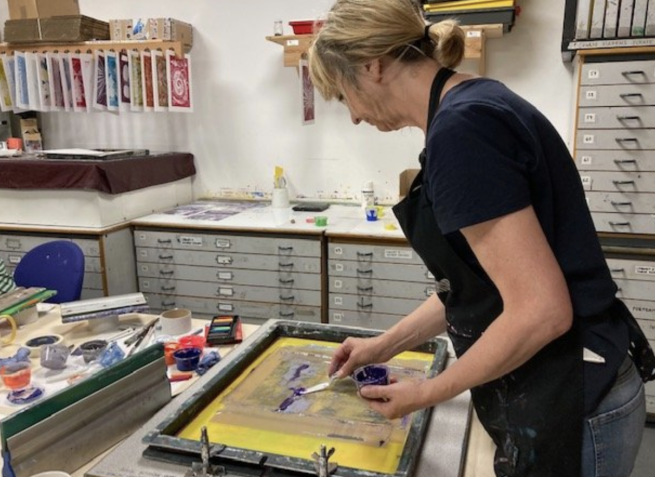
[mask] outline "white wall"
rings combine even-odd
[[[80,0],[82,14],[100,19],[165,16],[191,22],[195,27],[192,55],[195,109],[193,114],[127,113],[119,116],[108,113],[79,114],[71,113],[52,113],[41,116],[46,147],[125,147],[148,148],[154,151],[191,151],[195,156],[198,173],[194,182],[196,198],[223,195],[230,192],[271,192],[274,165],[284,166],[294,196],[348,198],[357,194],[363,180],[374,180],[378,197],[392,201],[397,195],[398,174],[405,168],[417,166],[416,157],[422,146],[422,134],[416,129],[384,134],[367,125],[353,126],[344,105],[317,100],[317,119],[314,125],[301,126],[298,80],[295,68],[283,68],[282,47],[265,40],[265,36],[272,34],[274,19],[284,19],[285,33],[290,31],[288,20],[314,18],[328,9],[333,0],[186,0]],[[571,100],[573,85],[571,68],[561,62],[560,47],[564,0],[519,0],[523,11],[512,32],[500,39],[488,41],[487,75],[500,80],[540,108],[554,123],[567,142],[570,135]],[[6,2],[0,2],[0,18],[7,18]]]

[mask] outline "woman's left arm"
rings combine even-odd
[[[565,279],[533,209],[529,206],[516,212],[465,228],[461,230],[480,263],[499,291],[503,301],[503,311],[463,356],[436,377],[419,383],[399,383],[389,386],[372,386],[363,388],[361,396],[386,401],[370,401],[371,407],[390,418],[400,417],[416,410],[450,399],[471,388],[496,379],[512,371],[527,361],[546,345],[570,329],[573,318],[571,301]],[[410,393],[409,386],[414,386]]]

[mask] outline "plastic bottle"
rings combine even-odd
[[[361,195],[361,205],[362,209],[366,210],[368,208],[375,207],[375,196],[374,189],[372,181],[367,181],[362,184]]]

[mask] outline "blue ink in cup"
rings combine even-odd
[[[198,348],[183,348],[178,350],[173,353],[173,357],[175,358],[177,369],[180,371],[192,371],[196,369],[200,360],[200,357],[202,353],[202,350]]]
[[[388,366],[381,364],[375,364],[373,365],[369,365],[356,369],[352,375],[358,389],[359,391],[363,387],[369,385],[388,385],[390,372]]]
[[[366,220],[369,221],[377,221],[378,219],[378,212],[376,207],[370,207],[366,208]]]

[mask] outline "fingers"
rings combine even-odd
[[[360,391],[361,396],[367,399],[376,400],[385,400],[389,397],[386,394],[386,386],[366,385],[361,388]]]

